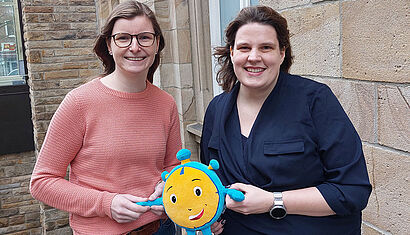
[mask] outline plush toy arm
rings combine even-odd
[[[230,188],[226,189],[226,193],[235,201],[238,201],[239,202],[244,200],[245,198],[244,194],[240,191],[235,189],[228,189]]]
[[[162,197],[160,197],[152,201],[138,202],[136,203],[137,205],[146,206],[163,205]]]

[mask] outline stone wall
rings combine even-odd
[[[66,93],[85,82],[87,78],[97,75],[101,71],[100,64],[92,52],[93,43],[98,31],[98,24],[96,14],[96,2],[92,0],[50,0],[46,1],[26,0],[21,0],[24,38],[26,53],[32,109],[32,118],[34,126],[34,134],[36,153],[40,150],[51,118]],[[68,225],[68,214],[40,203],[37,209],[42,234],[71,234],[71,230]],[[104,2],[97,5],[104,9]],[[29,182],[29,176],[26,183],[27,186]]]
[[[410,174],[409,113],[410,85],[408,61],[410,52],[408,46],[409,4],[408,0],[291,0],[287,1],[271,0],[259,0],[259,2],[277,9],[287,18],[292,36],[291,41],[295,57],[291,72],[315,79],[329,85],[337,96],[357,129],[362,139],[373,191],[363,217],[363,234],[409,234],[410,202],[408,181]],[[23,8],[24,37],[29,73],[36,151],[0,156],[0,234],[71,234],[66,213],[39,203],[31,198],[28,188],[31,171],[45,135],[50,119],[66,93],[81,84],[89,77],[97,75],[101,70],[99,62],[92,53],[92,45],[99,28],[115,4],[124,0],[20,0]],[[163,30],[166,42],[162,63],[154,79],[162,88],[173,95],[176,100],[180,116],[184,146],[192,150],[197,158],[195,136],[185,132],[189,124],[202,121],[205,109],[212,96],[212,81],[210,69],[209,23],[207,1],[197,0],[144,0],[155,12]]]
[[[363,234],[410,234],[410,229],[410,198],[408,193],[410,189],[409,179],[410,175],[410,118],[409,102],[410,98],[410,87],[409,48],[410,36],[408,28],[409,24],[409,1],[405,0],[351,0],[347,1],[295,0],[290,1],[260,0],[260,2],[279,10],[287,18],[291,34],[291,42],[295,58],[291,73],[302,75],[328,84],[336,95],[357,129],[362,140],[369,173],[373,189],[368,206],[363,213]]]

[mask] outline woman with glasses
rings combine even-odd
[[[174,99],[169,95],[152,84],[154,73],[160,62],[160,53],[164,47],[164,39],[158,23],[152,11],[144,4],[134,1],[129,1],[120,4],[112,11],[95,43],[94,50],[105,66],[103,75],[69,92],[59,107],[52,119],[31,178],[31,193],[37,199],[51,206],[70,212],[70,224],[75,234],[175,234],[174,224],[165,217],[162,206],[138,206],[136,202],[153,200],[162,195],[163,183],[160,174],[165,170],[169,171],[178,164],[175,155],[181,147],[178,113]],[[69,181],[64,179],[68,166],[70,166]]]

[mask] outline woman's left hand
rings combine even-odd
[[[232,200],[227,194],[226,199],[226,207],[232,210],[246,215],[251,214],[256,214],[265,213],[269,211],[273,204],[273,193],[264,190],[255,186],[241,183],[236,183],[232,185],[231,184],[230,189],[235,189],[240,191],[244,193],[245,197],[243,201],[239,202]]]
[[[164,181],[160,181],[155,187],[154,193],[149,196],[148,200],[152,201],[153,200],[157,199],[158,197],[162,196],[163,188],[165,184],[165,182]],[[150,209],[153,213],[159,216],[163,214],[164,210],[164,207],[162,206],[151,206]]]

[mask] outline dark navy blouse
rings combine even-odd
[[[227,209],[223,215],[226,220],[223,234],[343,234],[360,234],[361,222],[361,212],[366,206],[371,190],[360,138],[337,99],[328,86],[302,77],[281,72],[275,87],[264,103],[254,123],[248,138],[244,138],[241,134],[236,102],[239,86],[238,82],[231,92],[222,94],[214,98],[209,105],[205,115],[201,143],[201,161],[208,165],[210,159],[218,159],[221,168],[216,172],[225,186],[238,182],[256,186],[271,192],[298,189],[316,186],[336,215],[330,216],[316,217],[297,215],[287,215],[284,219],[278,220],[272,219],[268,213],[260,214],[244,215]]]

